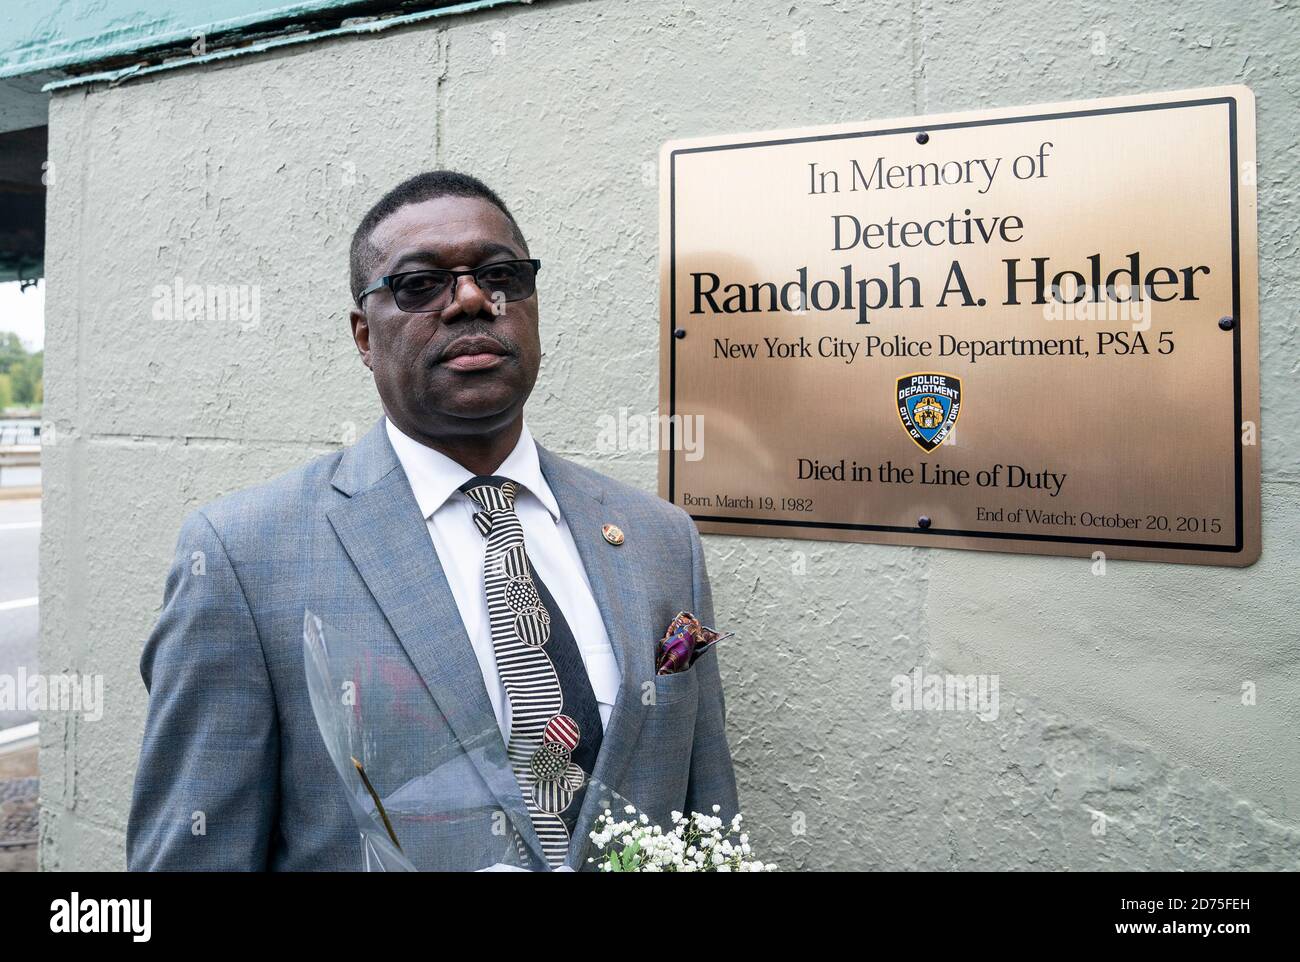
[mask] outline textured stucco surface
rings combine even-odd
[[[404,175],[438,164],[478,173],[510,202],[546,269],[539,275],[545,361],[528,419],[545,445],[651,491],[656,487],[653,452],[596,453],[600,416],[652,412],[657,396],[657,148],[673,137],[1246,82],[1258,96],[1265,542],[1261,561],[1247,570],[1113,562],[1097,577],[1087,561],[876,546],[706,537],[719,623],[738,632],[721,655],[743,803],[766,856],[791,868],[1295,868],[1300,861],[1300,654],[1295,623],[1300,492],[1297,314],[1300,117],[1300,11],[1294,3],[947,2],[552,2],[430,26],[56,96],[51,107],[51,152],[58,178],[49,195],[47,409],[58,435],[47,451],[41,575],[43,669],[104,673],[108,711],[101,722],[48,721],[42,730],[43,867],[118,869],[145,700],[137,669],[180,520],[191,507],[298,463],[365,430],[378,408],[347,334],[345,259],[349,230],[370,201]],[[892,711],[890,677],[913,669],[999,674],[1002,714],[988,723],[966,714]],[[260,323],[153,320],[153,287],[186,283],[259,285]],[[1256,684],[1257,705],[1241,704],[1242,683]]]

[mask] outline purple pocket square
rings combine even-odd
[[[714,629],[703,625],[692,614],[682,611],[675,616],[657,647],[656,658],[656,674],[667,675],[687,670],[705,652],[720,640],[730,637],[731,633],[720,633]]]

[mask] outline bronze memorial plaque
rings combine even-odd
[[[665,144],[661,158],[661,494],[690,513],[705,532],[1232,565],[1251,565],[1260,552],[1260,479],[1254,95],[1240,86],[680,141]]]

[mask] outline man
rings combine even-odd
[[[385,416],[354,446],[193,512],[183,525],[159,620],[143,651],[142,674],[151,698],[126,841],[131,869],[348,870],[363,866],[357,823],[317,727],[303,668],[304,609],[363,644],[372,663],[418,680],[397,694],[387,743],[371,746],[386,774],[374,790],[394,808],[399,845],[423,869],[480,869],[500,862],[541,870],[585,865],[593,821],[606,805],[632,805],[665,828],[673,811],[737,811],[716,654],[708,651],[684,672],[656,675],[655,646],[679,610],[712,624],[711,596],[698,532],[681,509],[565,460],[535,443],[523,416],[540,364],[536,262],[507,206],[479,180],[444,170],[416,176],[390,191],[362,218],[351,249],[352,336],[373,376]],[[422,800],[413,806],[395,800],[404,792]]]

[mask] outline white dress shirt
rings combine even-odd
[[[475,475],[449,457],[408,437],[385,418],[387,434],[411,486],[479,664],[485,685],[504,743],[509,741],[511,707],[496,666],[483,574],[485,539],[471,520],[478,506],[458,487]],[[540,469],[535,441],[525,423],[515,448],[493,474],[513,480],[520,486],[514,504],[523,530],[528,558],[559,606],[575,638],[597,702],[602,725],[607,728],[620,683],[620,675],[612,647],[571,532]]]

